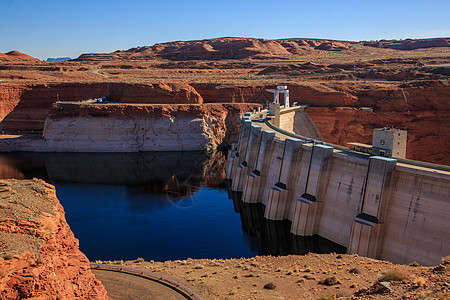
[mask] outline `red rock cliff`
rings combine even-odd
[[[69,83],[67,84],[31,85],[0,84],[0,129],[19,130],[42,129],[47,115],[51,106],[59,99],[61,101],[78,101],[91,99],[105,97],[112,101],[131,103],[187,103],[194,104],[203,102],[202,97],[189,85],[180,83],[168,84],[141,84],[137,85],[120,83]]]
[[[374,128],[381,128],[385,126],[391,126],[408,131],[407,142],[407,149],[406,158],[440,164],[450,165],[450,134],[447,128],[450,128],[450,110],[430,111],[413,111],[409,112],[385,111],[373,112],[363,111],[353,108],[308,107],[306,111],[308,112],[318,127],[325,141],[336,144],[347,146],[347,142],[356,142],[372,144],[372,132]]]
[[[322,114],[310,111],[326,141],[344,144],[354,141],[370,142],[371,130],[376,127],[381,127],[397,124],[410,132],[407,157],[437,163],[448,163],[449,152],[446,120],[448,119],[450,87],[438,81],[423,82],[418,86],[411,82],[402,89],[397,87],[376,89],[356,87],[349,83],[342,85],[329,87],[321,85],[314,86],[288,85],[290,92],[290,101],[320,107],[372,107],[374,117],[356,119],[351,123],[366,129],[362,135],[350,125],[344,125],[348,112],[343,113],[339,110],[324,109]],[[250,86],[237,86],[193,83],[151,84],[97,83],[86,84],[74,83],[43,85],[21,85],[2,83],[0,89],[0,129],[42,129],[51,104],[58,98],[63,101],[76,101],[107,96],[113,101],[128,103],[186,103],[190,104],[203,103],[266,103],[272,101],[272,95],[264,90],[275,86],[256,85]],[[378,118],[375,123],[372,118]],[[404,121],[395,123],[398,119]],[[341,125],[335,127],[336,122]],[[409,117],[404,117],[405,112]]]
[[[40,180],[1,180],[0,185],[0,193],[2,197],[0,204],[0,299],[21,299],[25,298],[42,299],[108,299],[105,288],[91,273],[88,260],[78,247],[78,241],[74,236],[65,220],[63,208],[57,199],[54,187]]]

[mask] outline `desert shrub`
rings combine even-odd
[[[410,262],[409,266],[416,267],[420,267],[421,265],[417,262],[415,261],[411,263]]]
[[[333,295],[330,293],[325,293],[321,295],[320,299],[323,300],[330,300],[335,299]]]
[[[393,270],[390,270],[385,273],[384,274],[382,278],[383,281],[389,281],[387,282],[396,281],[404,281],[408,276],[400,271],[395,269],[391,269]]]

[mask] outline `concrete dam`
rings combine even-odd
[[[423,265],[434,265],[440,263],[442,257],[450,254],[450,168],[417,162],[413,163],[405,159],[358,153],[347,148],[314,141],[292,133],[297,115],[307,114],[299,107],[281,108],[273,102],[270,115],[267,110],[245,114],[243,118],[238,142],[228,152],[226,175],[231,181],[231,190],[242,193],[241,201],[248,203],[264,203],[264,217],[270,220],[291,220],[291,234],[302,236],[320,236],[346,247],[349,253],[406,264],[416,261]],[[314,134],[315,129],[307,121],[306,135]]]

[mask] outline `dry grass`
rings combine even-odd
[[[417,277],[414,281],[415,284],[420,287],[421,286],[423,286],[426,282],[424,278],[422,277]]]
[[[320,300],[330,300],[335,299],[334,295],[330,293],[325,293],[321,295]]]
[[[390,282],[393,281],[403,281],[407,279],[408,277],[407,275],[400,271],[396,269],[392,269],[384,273],[384,274],[381,280]]]

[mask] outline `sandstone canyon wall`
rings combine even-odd
[[[1,180],[0,221],[0,235],[1,239],[0,248],[0,299],[21,299],[25,298],[42,299],[108,299],[105,288],[94,276],[90,271],[89,262],[85,255],[79,250],[78,243],[65,219],[63,208],[57,199],[54,187],[40,180]]]
[[[216,148],[230,145],[237,137],[241,117],[246,111],[251,111],[261,105],[241,104],[170,105],[95,104],[91,105],[68,104],[57,104],[51,111],[47,118],[43,134],[48,151],[67,152],[125,152],[148,151],[190,151]]]
[[[17,84],[0,84],[0,128],[4,130],[38,130],[44,127],[45,119],[53,103],[59,100],[60,102],[73,101],[79,101],[97,98],[107,97],[110,101],[128,103],[202,103],[203,101],[200,95],[189,85],[180,83],[168,84],[142,84],[108,83],[70,83],[66,84],[33,85]]]
[[[343,85],[334,89],[296,85],[289,85],[291,103],[297,102],[301,104],[315,106],[307,109],[326,141],[342,145],[352,142],[370,143],[373,128],[388,126],[393,126],[409,130],[407,158],[449,165],[450,150],[448,132],[450,116],[450,109],[448,102],[450,95],[450,87],[437,81],[433,81],[416,86],[413,82],[403,86],[403,93],[401,88],[358,89]],[[32,85],[1,83],[0,88],[0,129],[8,131],[15,130],[43,129],[47,115],[52,104],[59,98],[60,101],[77,101],[95,98],[107,97],[112,101],[124,103],[184,103],[188,104],[203,103],[258,103],[265,104],[272,101],[272,95],[264,90],[273,86],[256,85],[250,86],[236,86],[193,83],[147,84],[103,83],[73,83],[41,85]],[[345,110],[336,107],[346,107],[351,108],[368,107],[374,113],[352,110]]]

